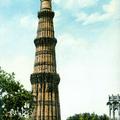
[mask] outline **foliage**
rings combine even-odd
[[[75,114],[75,115],[68,118],[66,119],[69,120],[109,120],[108,116],[104,114],[105,115],[100,115],[100,116],[94,113],[90,114],[91,113],[84,113],[82,114]]]
[[[0,69],[0,120],[24,120],[24,118],[30,115],[33,109],[32,106],[32,96],[31,92],[28,91],[24,89],[23,84],[22,86],[19,82],[15,81],[15,77],[14,73],[11,74],[7,73],[4,71]]]

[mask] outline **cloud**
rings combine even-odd
[[[21,84],[23,84],[26,89],[31,90],[30,79],[30,74],[32,73],[33,67],[33,62],[31,57],[29,56],[18,55],[20,54],[16,55],[15,57],[10,58],[10,56],[7,56],[5,60],[5,56],[4,58],[1,58],[0,63],[0,64],[2,68],[3,69],[8,72],[10,73],[14,72],[15,73],[15,77],[18,82],[19,80]]]
[[[0,7],[5,7],[11,5],[11,0],[0,0]]]
[[[59,4],[60,2],[60,0],[53,0],[53,3]]]
[[[35,16],[29,15],[23,15],[25,16],[21,16],[19,22],[21,27],[27,28],[31,27],[32,28],[36,28],[38,23],[37,19],[35,18],[33,17]]]
[[[54,25],[58,25],[56,24],[59,23],[61,20],[61,16],[62,18],[61,13],[59,10],[56,10],[55,12]]]
[[[59,41],[58,42],[57,46],[58,46],[57,52],[59,53],[57,54],[58,56],[59,61],[61,62],[65,62],[64,64],[71,62],[72,62],[73,58],[73,54],[75,56],[81,56],[83,55],[84,57],[87,53],[87,48],[88,50],[90,45],[91,45],[88,41],[83,38],[79,38],[74,36],[69,33],[66,32],[60,36],[58,36]],[[62,59],[60,56],[60,55],[63,55]],[[67,55],[64,56],[64,54],[65,54]],[[58,67],[60,66],[59,64]],[[69,62],[68,60],[69,58]],[[61,64],[63,63],[59,63]]]
[[[76,0],[78,1],[70,0],[63,1],[61,0],[53,0],[53,2],[60,6],[62,7],[60,8],[66,9],[70,9],[70,11],[72,7],[73,10],[77,8],[77,9],[81,8],[90,7],[96,5],[97,0]]]
[[[58,67],[58,73],[60,73],[61,80],[60,85],[60,93],[62,116],[67,117],[76,113],[89,112],[94,112],[98,114],[108,113],[106,103],[108,98],[107,98],[109,94],[118,94],[120,90],[119,86],[120,82],[119,80],[120,78],[120,58],[119,56],[120,52],[119,43],[120,45],[119,36],[119,32],[120,32],[119,28],[116,23],[116,26],[112,25],[106,28],[102,31],[100,32],[96,42],[89,42],[83,38],[77,37],[68,33],[64,33],[61,37],[59,37],[57,52],[57,56],[58,60],[57,59]]]
[[[109,4],[105,5],[103,5],[104,12],[105,11],[109,13],[112,14],[118,13],[120,9],[119,7],[120,5],[120,1],[118,0],[111,0]]]
[[[2,9],[0,19],[0,56],[1,54],[0,65],[1,67],[8,72],[15,72],[16,76],[16,80],[19,80],[25,87],[26,88],[30,90],[31,88],[30,81],[30,74],[31,74],[33,69],[34,53],[34,45],[33,41],[35,37],[37,28],[37,17],[33,15],[33,12],[30,13],[30,12],[27,7],[26,9],[28,9],[23,13],[20,12],[20,9],[16,10],[14,9],[17,9],[13,7],[13,10],[11,7],[11,3],[13,6],[17,6],[20,1],[16,0],[14,0],[14,2],[11,0],[0,0],[0,9]],[[3,7],[8,7],[7,12],[6,10],[4,14]],[[32,0],[24,0],[21,3],[27,2],[26,3],[29,1],[29,2]],[[11,15],[5,15],[9,13],[11,13]],[[22,4],[18,5],[20,6]],[[21,6],[20,8],[22,8]]]
[[[22,37],[26,36],[24,30],[25,32],[26,30],[30,32],[31,30],[31,32],[36,30],[38,20],[37,22],[37,19],[31,14],[26,14],[24,15],[17,15],[16,17],[16,15],[10,18],[9,21],[3,17],[0,21],[2,24],[0,26],[0,36],[2,37],[0,37],[3,42],[10,40],[9,38],[11,38],[11,39],[15,37],[17,35],[21,35],[19,34],[24,33],[22,36]],[[6,35],[7,33],[7,37]],[[2,44],[1,42],[0,44]]]
[[[102,6],[103,12],[103,13],[96,12],[94,13],[88,14],[84,12],[77,13],[76,17],[76,21],[79,22],[80,22],[84,25],[92,24],[95,23],[108,21],[113,20],[120,20],[120,14],[119,16],[120,6],[119,8],[120,4],[120,1],[118,0],[111,0],[110,3]]]
[[[0,21],[2,24],[0,26],[0,56],[1,54],[0,65],[1,67],[8,72],[15,72],[16,76],[16,80],[18,80],[29,90],[31,90],[30,79],[30,74],[32,73],[33,67],[34,55],[33,42],[36,31],[37,26],[36,21],[37,23],[37,19],[34,18],[32,14],[30,15],[26,14],[23,15],[16,15],[9,18],[9,21],[3,17],[3,19],[0,19]]]
[[[76,21],[78,22],[82,22],[83,25],[94,24],[92,23],[102,22],[108,20],[110,19],[108,18],[112,17],[108,14],[102,14],[95,12],[97,13],[94,13],[90,14],[90,15],[83,12],[82,12],[76,15]]]

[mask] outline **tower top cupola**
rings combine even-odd
[[[47,10],[52,10],[51,1],[52,0],[41,0],[41,7],[40,8],[42,11]]]

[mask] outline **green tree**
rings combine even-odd
[[[28,91],[24,89],[23,85],[22,85],[17,81],[15,81],[15,77],[14,73],[10,74],[6,72],[5,71],[0,69],[0,120],[22,120],[26,117],[28,117],[31,113],[33,109],[32,106],[32,96],[31,92]]]
[[[75,114],[75,115],[68,118],[67,120],[79,120],[80,115],[79,114]]]
[[[81,114],[76,114],[67,118],[67,120],[109,120],[109,117],[108,116],[104,114],[105,115],[100,115],[100,116],[94,113],[90,114],[91,113],[85,113]]]

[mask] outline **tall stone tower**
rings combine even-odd
[[[34,98],[34,106],[35,104],[34,110],[32,115],[33,119],[34,120],[61,120],[60,113],[59,97],[58,86],[60,79],[58,74],[57,73],[56,69],[56,65],[55,48],[57,41],[54,35],[54,28],[53,23],[54,13],[52,10],[51,0],[40,0],[41,3],[40,7],[40,11],[38,14],[39,21],[38,25],[37,36],[35,40],[34,41],[36,49],[35,57],[34,70],[33,74],[31,74],[31,78],[30,78],[32,86],[32,91]]]

